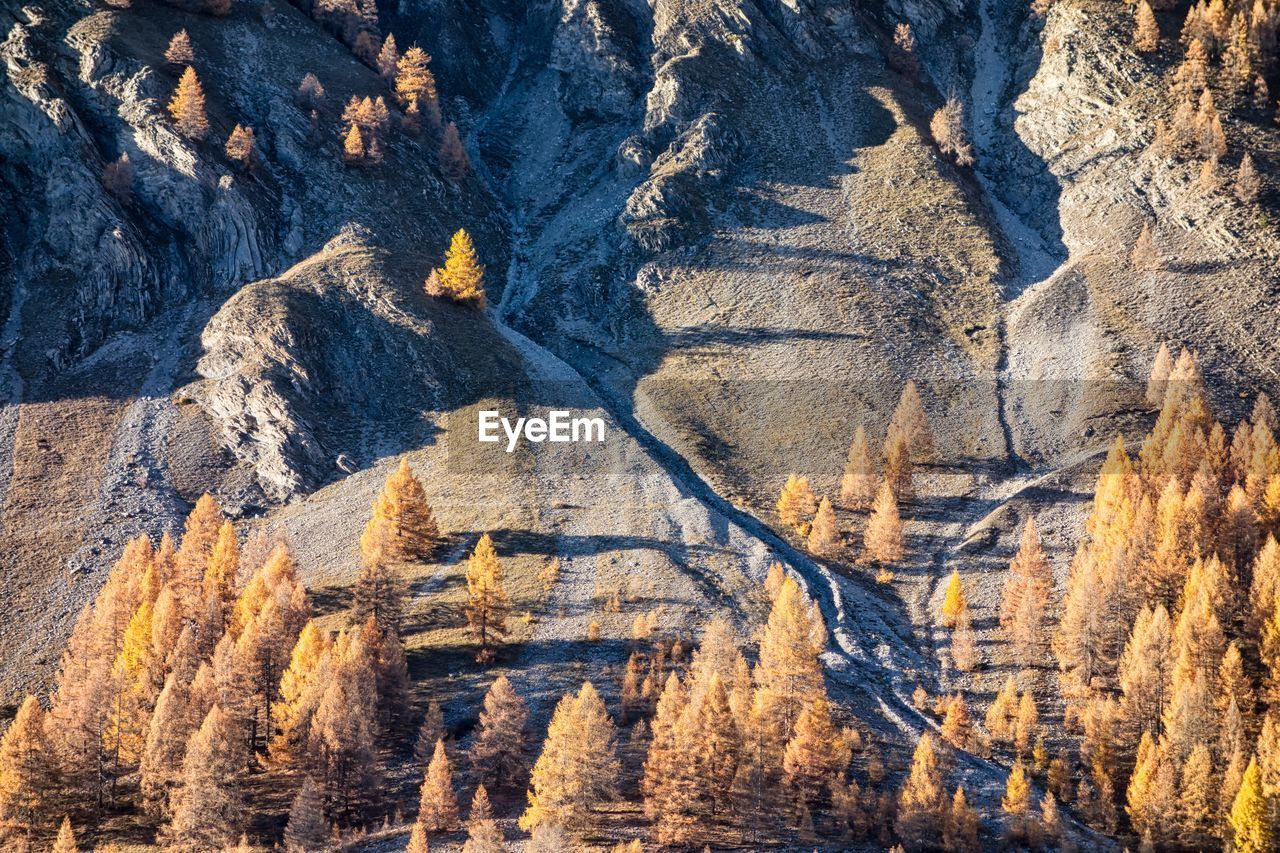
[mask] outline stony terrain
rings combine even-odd
[[[131,534],[170,529],[205,489],[248,523],[286,529],[314,586],[341,601],[369,504],[388,468],[405,455],[424,480],[453,546],[435,574],[416,580],[422,613],[457,584],[462,550],[487,529],[528,588],[517,607],[535,610],[512,668],[540,715],[582,667],[619,666],[633,615],[660,605],[672,627],[688,629],[716,610],[735,614],[746,638],[760,615],[749,594],[773,558],[787,560],[820,600],[833,632],[828,661],[834,688],[890,742],[904,747],[927,722],[907,701],[913,687],[950,684],[932,626],[941,578],[959,566],[988,628],[1021,518],[1038,515],[1057,570],[1064,574],[1099,458],[1119,429],[1133,436],[1150,422],[1140,385],[1161,340],[1196,348],[1224,413],[1239,415],[1241,391],[1276,390],[1277,242],[1269,187],[1260,212],[1194,189],[1196,168],[1148,152],[1154,118],[1166,116],[1168,62],[1132,52],[1128,11],[1096,0],[1060,0],[1041,18],[1009,0],[894,0],[872,5],[824,0],[571,0],[549,3],[408,0],[382,9],[384,28],[432,53],[447,117],[459,123],[474,169],[451,184],[422,139],[395,133],[382,167],[348,168],[339,159],[338,116],[348,96],[385,93],[383,81],[301,11],[283,0],[237,3],[229,19],[203,17],[151,0],[120,10],[63,0],[4,4],[0,80],[0,302],[7,316],[0,331],[0,591],[14,616],[0,624],[0,687],[6,703],[48,682],[70,623]],[[820,494],[836,489],[850,437],[863,424],[878,444],[903,381],[919,383],[944,457],[922,475],[922,502],[908,511],[911,553],[891,585],[876,585],[852,559],[814,563],[777,526],[772,504],[787,473],[809,474]],[[216,147],[178,137],[163,114],[177,76],[161,55],[173,31],[190,30],[218,141],[238,122],[254,125],[263,156],[251,171],[235,170]],[[477,408],[576,407],[608,418],[606,445],[505,454],[473,443]],[[489,309],[480,313],[426,297],[420,284],[458,226],[470,230],[488,267]],[[950,92],[967,100],[976,167],[954,166],[932,145],[928,118]],[[924,60],[914,76],[886,65],[893,24],[911,22]],[[123,202],[102,188],[102,168],[124,152],[138,169],[133,197]],[[1162,272],[1133,272],[1128,251],[1145,222],[1168,260]],[[1247,144],[1269,175],[1275,131],[1232,123],[1233,158]],[[293,93],[308,70],[328,91],[315,132]],[[605,643],[582,642],[604,596],[625,585],[628,607],[604,618]],[[544,602],[530,580],[551,556],[563,558],[566,581]],[[975,761],[972,784],[990,799],[1003,785],[995,766]],[[453,641],[440,626],[424,629],[414,667]],[[972,686],[994,691],[1004,672],[995,667]],[[854,543],[863,520],[841,513]]]

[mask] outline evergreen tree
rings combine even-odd
[[[849,450],[846,466],[842,476],[841,484],[840,501],[852,510],[869,510],[875,498],[878,479],[872,460],[864,427],[859,426]]]
[[[880,564],[896,562],[903,558],[904,548],[902,524],[897,501],[887,480],[881,487],[864,532],[864,551],[866,559]]]
[[[457,798],[453,784],[451,766],[442,740],[438,740],[431,760],[425,772],[420,794],[418,822],[429,832],[451,832],[457,825],[459,815]]]
[[[521,828],[528,831],[547,821],[570,827],[581,825],[595,807],[616,796],[619,764],[616,754],[616,736],[613,724],[597,692],[590,682],[585,682],[577,695],[566,694],[558,704],[549,726],[542,753],[533,769],[529,795],[529,807],[519,820]]]
[[[524,769],[525,726],[528,715],[524,702],[516,693],[505,675],[501,675],[491,686],[484,699],[484,707],[479,716],[479,724],[471,746],[470,758],[478,778],[490,784],[517,784]]]
[[[470,627],[480,645],[476,658],[479,663],[491,662],[496,655],[490,645],[507,635],[506,618],[510,611],[510,603],[504,588],[502,568],[490,536],[486,533],[481,538],[468,562],[466,573],[468,596],[466,613]]]
[[[484,273],[486,268],[481,264],[471,238],[466,229],[459,229],[453,236],[445,258],[445,265],[436,271],[442,293],[451,300],[481,308],[485,305]]]
[[[178,131],[189,138],[197,140],[203,138],[210,128],[205,111],[205,96],[201,85],[192,66],[187,66],[181,77],[177,88],[168,108]]]
[[[323,806],[323,791],[311,776],[307,775],[292,803],[284,833],[285,850],[289,853],[303,853],[323,847],[327,838],[327,828]]]

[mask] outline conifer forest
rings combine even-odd
[[[1280,837],[1280,183],[1280,0],[0,0],[0,851],[19,853],[655,853],[659,851],[1094,851],[1274,853]]]

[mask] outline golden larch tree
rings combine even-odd
[[[810,551],[818,556],[829,557],[838,552],[841,542],[841,536],[836,517],[829,499],[824,496],[821,500],[813,521],[807,540],[807,546]]]
[[[1013,646],[1016,659],[1025,667],[1037,662],[1044,646],[1046,609],[1052,585],[1052,575],[1048,560],[1041,546],[1033,517],[1028,517],[1017,552],[1011,562],[1001,602],[1000,623]]]
[[[324,813],[323,789],[315,781],[312,776],[307,775],[292,803],[284,833],[285,850],[289,853],[303,853],[323,847],[328,837],[328,828]]]
[[[1152,9],[1147,0],[1140,0],[1135,12],[1135,27],[1133,39],[1134,48],[1140,52],[1146,53],[1155,52],[1159,48],[1160,31]]]
[[[462,142],[456,123],[449,121],[444,130],[438,156],[442,173],[453,183],[459,183],[471,170],[471,163],[465,147]]]
[[[49,810],[56,802],[59,780],[55,752],[46,732],[45,714],[34,696],[28,696],[0,741],[0,837],[14,843],[30,840],[33,835],[42,834],[52,818]]]
[[[971,748],[971,741],[974,733],[972,720],[964,696],[957,691],[947,703],[946,713],[941,726],[941,736],[944,741],[959,749],[967,750]]]
[[[486,787],[482,784],[477,787],[470,806],[467,823],[468,836],[462,848],[463,853],[503,853],[507,849],[504,836],[493,815],[490,801]]]
[[[962,617],[968,613],[968,606],[967,599],[958,569],[953,569],[947,584],[941,610],[942,621],[944,626],[948,628],[955,628]]]
[[[817,500],[811,488],[807,477],[801,477],[793,474],[789,476],[781,491],[776,507],[780,520],[785,524],[804,535],[808,532],[809,524],[817,510]]]
[[[794,732],[785,749],[783,762],[784,782],[797,800],[812,809],[817,807],[820,796],[835,781],[841,781],[850,759],[850,749],[831,717],[830,706],[825,697],[819,696],[802,711],[796,723]]]
[[[794,578],[788,576],[783,582],[761,635],[758,661],[755,671],[757,695],[764,705],[769,722],[783,742],[790,737],[795,723],[804,708],[817,697],[825,694],[821,665],[818,658],[826,643],[827,635],[825,625],[816,604],[809,599]]]
[[[932,430],[924,410],[923,404],[914,380],[908,380],[903,388],[888,429],[888,436],[900,436],[906,440],[912,461],[919,462],[930,462],[936,458],[936,450]]]
[[[389,81],[393,87],[398,64],[400,58],[394,34],[388,33],[381,46],[374,66],[381,76]]]
[[[507,635],[506,619],[510,611],[510,603],[503,585],[503,574],[500,562],[490,536],[486,533],[480,539],[468,562],[466,577],[468,596],[466,611],[468,622],[480,646],[477,656],[478,662],[491,662],[495,655],[492,645]]]
[[[577,694],[566,694],[559,702],[551,720],[541,754],[533,769],[528,797],[529,806],[518,821],[522,830],[528,831],[549,822],[572,828],[581,826],[595,808],[616,796],[620,765],[616,755],[616,732],[612,721],[597,691],[590,682],[585,682]]]
[[[397,61],[394,86],[396,94],[402,104],[411,115],[426,115],[432,129],[438,128],[440,124],[440,111],[435,78],[429,67],[431,57],[416,45],[409,48]]]
[[[440,532],[421,482],[413,473],[406,460],[402,459],[394,472],[389,475],[380,494],[373,504],[373,519],[385,519],[389,524],[390,540],[381,544],[384,559],[393,564],[400,564],[426,561],[432,554],[440,541]]]
[[[1238,792],[1231,807],[1227,822],[1231,841],[1231,850],[1235,853],[1266,853],[1274,849],[1275,833],[1270,815],[1270,806],[1264,793],[1257,760],[1253,757],[1247,766]]]
[[[215,704],[188,743],[179,784],[172,796],[170,822],[163,832],[166,848],[183,851],[215,850],[233,844],[239,835],[245,807],[239,788],[239,775],[244,766],[243,741],[233,718]]]
[[[485,267],[481,264],[471,237],[465,229],[459,229],[453,236],[445,258],[444,266],[435,270],[437,285],[441,294],[453,301],[483,309],[486,299],[484,285]]]
[[[343,148],[343,158],[346,162],[358,164],[364,162],[366,155],[366,148],[360,128],[352,123],[344,139]]]
[[[189,66],[195,62],[195,56],[191,41],[187,30],[183,29],[173,35],[166,49],[164,56],[167,62],[176,66]]]
[[[1153,408],[1157,409],[1162,406],[1166,393],[1169,379],[1173,369],[1173,360],[1167,344],[1162,342],[1154,359],[1146,389],[1146,402]]]
[[[841,479],[840,501],[848,508],[858,510],[866,510],[870,508],[875,498],[878,480],[864,427],[860,426],[856,429],[854,438],[849,450],[846,465]]]
[[[237,123],[228,138],[224,146],[224,152],[228,158],[244,166],[250,165],[256,156],[255,137],[252,127],[246,127]]]
[[[418,822],[429,832],[451,832],[457,826],[459,815],[457,798],[453,783],[451,766],[442,740],[438,740],[431,761],[425,771],[420,793]]]
[[[485,696],[477,730],[472,742],[470,757],[476,776],[488,784],[499,785],[505,784],[518,785],[525,768],[523,754],[525,739],[524,729],[529,715],[525,703],[515,691],[506,675],[501,675],[491,686]]]
[[[896,562],[904,557],[904,545],[902,523],[897,500],[887,480],[881,487],[864,532],[864,556],[869,561],[882,564]]]
[[[943,787],[943,774],[938,751],[932,734],[924,732],[917,743],[909,773],[898,796],[898,807],[894,827],[898,835],[906,845],[916,849],[926,847],[941,836],[949,801]]]
[[[176,129],[186,137],[197,140],[202,138],[209,132],[209,124],[205,110],[205,96],[195,71],[191,66],[187,66],[182,75],[175,93],[168,106],[168,110],[174,121]]]
[[[54,842],[51,853],[80,853],[71,823],[68,817],[64,817]]]
[[[976,810],[969,803],[962,787],[957,786],[945,822],[943,833],[943,844],[946,850],[958,853],[979,853],[982,848],[978,836],[979,822]]]

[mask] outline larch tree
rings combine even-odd
[[[414,747],[414,759],[420,764],[424,765],[429,762],[434,753],[435,743],[448,737],[444,727],[443,711],[438,701],[432,700],[428,705],[418,732]]]
[[[946,708],[946,712],[940,730],[942,739],[956,748],[966,750],[970,749],[974,731],[973,723],[967,705],[962,694],[957,691],[948,702]]]
[[[373,504],[373,519],[366,527],[366,532],[373,526],[374,520],[385,519],[389,525],[390,540],[379,543],[384,560],[396,565],[426,561],[430,557],[440,542],[439,528],[421,482],[413,473],[406,460],[402,459],[394,472],[389,475],[380,494]]]
[[[246,127],[237,123],[225,143],[224,152],[228,158],[244,166],[250,165],[256,156],[255,137],[252,127]]]
[[[1231,843],[1231,850],[1235,853],[1265,853],[1274,849],[1275,833],[1270,815],[1270,806],[1264,793],[1256,757],[1251,759],[1245,771],[1241,785],[1232,805],[1227,821]]]
[[[164,53],[165,60],[173,66],[191,66],[195,60],[194,50],[188,33],[186,29],[182,29],[173,35]]]
[[[468,836],[462,848],[462,853],[503,853],[506,849],[505,838],[493,815],[490,801],[486,787],[482,784],[477,787],[470,806],[467,823]]]
[[[941,153],[961,167],[971,166],[975,161],[973,148],[967,131],[964,105],[956,96],[950,95],[944,105],[933,114],[930,123],[930,129],[935,143]]]
[[[966,610],[958,619],[951,636],[950,648],[952,664],[961,672],[970,672],[977,668],[980,661],[980,654],[970,615]]]
[[[884,449],[885,464],[883,482],[892,488],[895,498],[901,503],[910,502],[915,499],[914,470],[908,438],[904,433],[895,430],[890,432],[886,438]]]
[[[908,380],[904,386],[892,416],[887,435],[905,437],[913,462],[930,462],[935,460],[937,455],[932,431],[914,380]]]
[[[1014,720],[1014,730],[1013,739],[1015,751],[1020,758],[1027,758],[1037,737],[1039,718],[1038,712],[1033,695],[1030,690],[1024,690],[1021,695],[1018,706],[1018,710]]]
[[[471,163],[465,147],[462,142],[459,131],[455,122],[450,121],[444,129],[438,155],[442,173],[452,182],[457,184],[471,172]]]
[[[438,129],[441,121],[439,104],[435,78],[429,67],[431,57],[416,45],[409,48],[397,61],[394,86],[396,94],[411,120],[425,115],[432,130]]]
[[[195,71],[191,66],[187,66],[182,75],[175,93],[168,106],[168,110],[174,121],[176,129],[186,137],[197,140],[202,138],[209,132],[209,124],[205,110],[205,96]]]
[[[1017,552],[1011,562],[1001,601],[1000,623],[1014,647],[1015,657],[1025,667],[1038,661],[1044,645],[1046,609],[1052,584],[1052,575],[1048,560],[1041,546],[1033,517],[1028,517]]]
[[[904,557],[904,543],[902,523],[897,500],[887,480],[881,487],[864,531],[864,556],[869,561],[882,564],[897,562]]]
[[[914,849],[926,848],[941,836],[949,801],[943,787],[943,774],[939,753],[931,733],[924,732],[917,743],[909,773],[898,796],[898,806],[894,827],[904,844]]]
[[[1133,41],[1134,48],[1143,53],[1150,53],[1155,51],[1159,48],[1160,31],[1152,9],[1147,0],[1140,0],[1135,13],[1135,27]]]
[[[491,686],[485,696],[477,730],[472,742],[470,758],[477,777],[489,785],[518,784],[524,769],[525,726],[529,714],[524,702],[515,691],[506,675],[501,675]]]
[[[1131,267],[1136,271],[1147,272],[1159,271],[1164,268],[1163,260],[1155,243],[1149,223],[1144,222],[1142,229],[1133,246],[1130,256]]]
[[[352,124],[349,129],[344,139],[343,148],[343,158],[347,163],[358,164],[365,162],[366,148],[359,126]]]
[[[269,745],[271,763],[278,766],[295,766],[301,762],[306,753],[311,720],[328,685],[330,668],[332,664],[333,639],[328,632],[320,628],[316,621],[309,621],[304,627],[294,645],[288,666],[280,678],[279,699],[273,710],[274,735]]]
[[[430,849],[427,832],[420,822],[415,822],[411,829],[405,853],[429,853]]]
[[[418,822],[429,832],[446,832],[451,831],[458,825],[459,811],[456,792],[453,784],[451,765],[442,740],[438,740],[431,760],[426,769],[420,791]]]
[[[1147,383],[1145,397],[1147,404],[1153,408],[1158,409],[1162,406],[1167,390],[1169,381],[1173,368],[1173,360],[1167,344],[1162,342],[1154,359]]]
[[[495,653],[492,646],[507,635],[506,619],[510,611],[510,603],[503,584],[503,574],[500,562],[490,536],[486,533],[481,537],[468,561],[466,580],[468,595],[466,613],[469,625],[479,644],[479,650],[476,657],[478,662],[487,663],[494,659]]]
[[[324,812],[324,800],[322,787],[308,774],[292,802],[284,834],[285,850],[289,853],[303,853],[323,847],[328,837],[328,828]]]
[[[818,658],[826,643],[827,633],[820,612],[794,579],[788,576],[783,582],[761,635],[758,661],[755,671],[758,694],[765,706],[770,723],[783,742],[791,736],[792,730],[803,709],[818,696],[826,694],[821,665]]]
[[[967,599],[958,569],[953,569],[947,584],[941,609],[942,624],[949,629],[955,629],[960,619],[968,613],[968,606]]]
[[[486,300],[484,284],[485,267],[481,264],[471,237],[465,229],[459,229],[453,236],[445,258],[444,266],[436,270],[438,285],[443,295],[453,301],[483,309]]]
[[[945,822],[943,832],[943,842],[945,849],[959,853],[980,853],[982,848],[979,838],[979,821],[977,812],[969,803],[962,787],[957,786]]]
[[[52,818],[50,811],[57,799],[59,779],[55,750],[46,732],[45,714],[34,696],[28,696],[0,741],[0,838],[14,844],[31,840],[32,836],[44,833]]]
[[[1251,205],[1257,201],[1261,190],[1261,179],[1254,165],[1252,156],[1246,152],[1243,156],[1235,176],[1234,189],[1235,196],[1242,204]]]
[[[388,33],[382,44],[375,62],[375,67],[381,76],[394,86],[394,79],[397,72],[397,66],[400,58],[394,34]]]
[[[821,500],[813,521],[807,540],[807,547],[813,554],[824,557],[829,557],[838,552],[841,542],[840,532],[835,514],[829,499],[824,496]]]
[[[324,780],[331,805],[349,815],[369,789],[376,772],[377,695],[375,664],[358,633],[346,632],[335,641],[332,668],[307,730],[309,759]]]
[[[865,427],[860,426],[856,429],[854,438],[849,450],[846,464],[841,481],[840,500],[848,508],[858,510],[868,510],[875,499],[878,480],[874,464],[871,458]]]
[[[197,853],[232,845],[238,836],[244,815],[244,801],[239,789],[239,775],[244,766],[243,749],[239,733],[231,716],[215,704],[188,743],[179,785],[173,792],[170,821],[163,833],[167,849]]]
[[[1136,741],[1145,730],[1157,738],[1163,733],[1161,715],[1171,694],[1174,664],[1171,643],[1171,626],[1167,612],[1162,604],[1157,603],[1155,610],[1146,607],[1139,613],[1119,664],[1119,685],[1122,692],[1120,712],[1130,738]]]
[[[585,682],[577,694],[566,694],[558,704],[549,726],[542,752],[533,769],[528,797],[529,806],[520,819],[520,827],[527,831],[550,821],[571,828],[583,825],[594,808],[616,797],[620,765],[616,755],[616,731],[599,694],[590,682]]]
[[[1033,839],[1032,824],[1034,817],[1031,808],[1031,792],[1030,783],[1023,765],[1020,761],[1015,764],[1007,778],[1005,792],[1001,800],[1002,811],[1008,816],[1010,823],[1010,834],[1014,840],[1029,841]]]
[[[783,760],[784,782],[796,799],[812,810],[818,806],[820,796],[824,790],[830,791],[832,783],[841,782],[850,760],[850,750],[831,717],[830,706],[825,697],[819,696],[801,712],[791,738],[787,743]]]
[[[71,823],[68,817],[64,817],[54,842],[51,853],[80,853]]]
[[[810,522],[817,510],[817,503],[815,495],[810,487],[808,478],[794,475],[789,476],[781,491],[776,507],[779,517],[782,522],[803,535],[807,534]]]
[[[322,104],[325,98],[325,88],[314,72],[306,72],[299,84],[296,94],[298,102],[305,107],[316,109]]]

